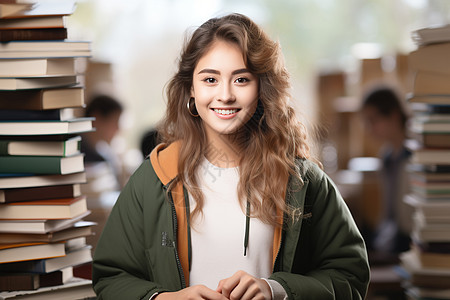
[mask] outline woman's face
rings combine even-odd
[[[200,118],[202,119],[208,141],[236,132],[245,125],[253,115],[256,109],[258,101],[258,78],[248,70],[245,64],[241,50],[237,45],[219,40],[214,42],[210,48],[200,59],[194,70],[193,77],[193,83],[191,89],[191,97],[195,97],[195,104]]]

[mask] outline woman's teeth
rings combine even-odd
[[[215,112],[219,114],[226,115],[233,114],[237,112],[239,110],[235,109],[214,109]]]

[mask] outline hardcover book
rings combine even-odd
[[[77,76],[59,76],[47,75],[49,76],[37,77],[0,77],[0,90],[11,90],[34,89],[51,88],[57,87],[72,86],[78,84]]]
[[[65,28],[65,23],[64,16],[42,16],[44,17],[22,18],[0,19],[0,30],[17,29],[21,29],[44,28]]]
[[[449,58],[450,52],[450,43],[446,42],[447,43],[442,43],[430,45],[424,46],[426,47],[421,47],[414,51],[409,54],[409,62],[412,69],[420,71],[433,72],[444,74],[450,74],[449,68],[450,64]]]
[[[13,91],[0,91],[0,109],[31,110],[39,110],[58,109],[70,107],[81,107],[85,106],[84,91],[83,87],[72,87],[70,88],[42,89]]]
[[[40,219],[44,220],[53,219],[71,219],[88,211],[87,209],[86,196],[81,196],[75,198],[59,199],[41,200],[22,202],[18,202],[3,204],[0,205],[0,219],[7,220],[22,220],[29,219],[27,220]]]
[[[407,194],[404,199],[405,203],[415,208],[416,212],[423,215],[425,219],[429,220],[433,218],[438,219],[448,219],[448,215],[450,214],[450,202],[446,201],[432,200],[434,201],[426,201],[422,198],[417,195],[413,194]]]
[[[0,122],[0,135],[32,135],[69,134],[85,132],[93,130],[92,123],[93,118],[78,118],[73,120],[61,121],[28,121],[16,122]]]
[[[25,13],[25,11],[29,10],[32,8],[33,4],[29,3],[0,3],[0,18],[10,17],[14,17]]]
[[[0,60],[0,77],[17,77],[56,75],[75,75],[75,58],[43,58],[39,59],[18,59]]]
[[[411,284],[426,287],[438,289],[447,288],[450,281],[450,270],[433,268],[425,268],[421,266],[420,262],[411,250],[400,254],[400,259],[402,267],[409,273],[409,277]]]
[[[84,221],[79,221],[69,228],[59,231],[42,234],[12,233],[0,233],[0,244],[16,244],[20,243],[41,242],[51,243],[70,240],[71,239],[88,236],[92,234],[92,227],[97,223]]]
[[[11,53],[11,54],[23,52],[27,52],[34,53],[38,52],[49,53],[49,54],[56,51],[67,52],[85,52],[91,50],[91,43],[84,41],[78,41],[69,40],[65,41],[33,41],[29,42],[25,41],[12,41],[8,43],[4,43],[0,44],[0,53]],[[51,55],[43,55],[38,58],[45,57],[51,57]]]
[[[0,274],[0,291],[14,291],[35,290],[39,288],[52,286],[61,285],[69,281],[73,276],[73,267],[68,267],[60,270],[49,273],[40,274],[32,273],[10,273]]]
[[[18,175],[14,176],[8,175],[0,176],[0,189],[19,188],[38,187],[47,186],[68,184],[81,183],[86,183],[86,172],[81,172],[79,173],[70,174],[64,175]]]
[[[67,121],[75,118],[74,109],[70,108],[64,108],[60,109],[55,109],[42,111],[30,110],[0,110],[0,120],[3,121],[31,121],[29,120],[38,121]]]
[[[417,45],[422,46],[433,44],[439,44],[444,43],[450,41],[450,25],[446,25],[436,26],[427,27],[416,30],[412,32],[412,39]]]
[[[66,28],[46,28],[42,29],[24,29],[4,30],[0,30],[0,42],[23,41],[49,40],[63,40],[68,37]]]
[[[423,146],[421,147],[430,148],[450,148],[450,132],[446,133],[431,133],[424,132],[420,133],[412,133],[413,137]]]
[[[413,119],[411,122],[410,128],[409,129],[414,133],[420,133],[418,134],[427,133],[445,133],[450,134],[450,122],[431,122],[415,120]]]
[[[413,163],[420,164],[437,164],[450,165],[450,149],[439,149],[424,148],[420,149],[417,149],[413,152],[411,160]]]
[[[414,95],[450,95],[450,89],[448,83],[450,79],[450,74],[443,74],[434,72],[420,71],[416,71],[414,80],[413,91]]]
[[[52,220],[42,219],[44,220],[0,220],[0,232],[5,233],[12,233],[35,234],[47,234],[45,233],[60,231],[71,227],[77,222],[81,220],[90,214],[90,210],[75,217],[70,219]]]
[[[13,13],[11,13],[4,18],[15,19],[34,18],[38,17],[47,16],[64,16],[73,14],[75,10],[76,6],[74,1],[69,1],[65,0],[63,1],[57,1],[43,2],[31,1],[34,3],[15,3],[16,6],[23,6],[22,10],[17,10]]]
[[[66,140],[60,141],[33,141],[11,140],[0,140],[0,156],[14,155],[19,156],[25,155],[32,156],[59,156],[63,157],[78,154],[80,151],[81,136],[76,136]]]
[[[47,199],[70,198],[81,196],[81,189],[80,184],[70,184],[66,185],[58,185],[43,187],[22,188],[14,189],[8,189],[0,190],[0,203],[6,203],[26,201],[39,200]]]
[[[62,257],[58,257],[47,259],[42,259],[19,262],[8,263],[0,264],[0,272],[7,273],[5,272],[14,273],[20,272],[39,273],[48,273],[56,271],[67,267],[79,265],[90,262],[92,261],[91,246],[87,246],[83,248],[76,251],[66,253],[66,255]]]
[[[84,171],[84,154],[78,154],[66,157],[56,156],[0,156],[0,173],[5,173],[12,174],[16,173],[21,174],[25,173],[38,174],[65,174],[76,173]]]
[[[95,294],[92,288],[92,282],[91,280],[74,277],[67,282],[65,284],[47,287],[40,288],[36,290],[26,291],[0,292],[0,300],[14,299],[27,300],[33,300],[41,299],[50,300],[73,299],[95,299]]]
[[[52,244],[46,243],[22,243],[20,244],[16,244],[0,245],[0,263],[5,263],[25,261],[29,260],[42,259],[54,257],[60,257],[65,255],[64,243],[56,243]]]

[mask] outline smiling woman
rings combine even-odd
[[[156,147],[132,177],[118,199],[98,244],[93,263],[93,283],[99,299],[207,299],[212,300],[245,299],[363,299],[367,289],[369,274],[365,245],[345,203],[332,182],[316,163],[309,159],[309,149],[304,127],[298,120],[289,100],[289,75],[284,65],[279,44],[273,41],[249,18],[240,14],[231,14],[223,17],[210,19],[199,27],[188,40],[181,54],[178,69],[167,86],[168,107],[160,132],[163,143]]]
[[[247,69],[244,60],[242,52],[237,45],[222,40],[218,40],[212,44],[209,50],[199,61],[194,71],[193,82],[191,92],[191,97],[195,99],[196,108],[204,126],[207,142],[213,148],[217,148],[226,150],[229,161],[237,165],[239,157],[237,153],[225,145],[229,144],[227,135],[236,133],[241,127],[247,123],[256,111],[258,100],[258,78]],[[231,165],[225,162],[217,161],[218,167],[230,167]],[[213,161],[212,157],[213,153],[206,153],[206,157],[209,161]]]

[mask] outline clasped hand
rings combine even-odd
[[[272,299],[270,287],[266,281],[255,277],[243,271],[239,271],[230,277],[220,281],[216,290],[213,290],[203,285],[195,285],[176,292],[169,292],[160,294],[157,298],[158,300],[171,299],[190,299],[195,300],[199,299],[212,300],[245,300],[249,299],[256,300],[270,300]]]

